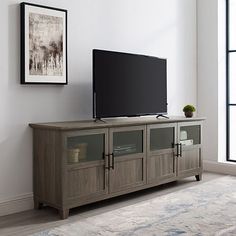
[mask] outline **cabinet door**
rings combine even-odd
[[[128,190],[145,184],[146,180],[146,131],[145,126],[137,126],[135,127],[130,127],[114,128],[110,129],[109,138],[110,143],[109,147],[111,155],[110,156],[110,165],[111,167],[109,173],[109,189],[110,193],[117,192],[124,190]]]
[[[174,122],[173,124],[166,124],[148,125],[147,132],[147,154],[148,152],[147,159],[147,180],[149,184],[158,183],[167,179],[176,178],[176,157],[175,159],[176,148],[177,126]]]
[[[178,124],[178,141],[180,144],[180,150],[179,152],[180,154],[178,158],[178,175],[179,177],[183,177],[200,174],[202,166],[201,154],[202,130],[202,126],[201,122],[184,122]]]
[[[67,132],[64,137],[65,144],[64,155],[65,167],[66,165],[65,174],[64,187],[66,195],[65,197],[68,203],[73,205],[73,200],[79,199],[77,201],[81,201],[79,202],[87,201],[91,198],[96,199],[96,196],[99,197],[108,193],[108,171],[107,166],[108,162],[108,158],[106,154],[108,153],[108,129],[99,129],[97,130],[91,130],[85,131]]]

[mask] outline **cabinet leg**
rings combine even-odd
[[[34,198],[34,209],[42,209],[43,207],[43,203],[39,202],[40,201],[36,198]]]
[[[200,175],[195,175],[196,181],[201,181],[202,179],[202,174],[198,174]]]
[[[67,219],[69,215],[69,209],[60,209],[59,211],[60,217],[62,220],[65,219]]]

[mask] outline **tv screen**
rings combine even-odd
[[[138,116],[144,115],[165,114],[167,113],[167,63],[166,59],[148,56],[125,53],[93,49],[93,118],[123,117]]]

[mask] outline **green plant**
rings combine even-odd
[[[192,105],[187,105],[183,108],[183,112],[195,112],[196,110],[194,106]]]

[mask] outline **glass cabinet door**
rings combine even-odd
[[[201,161],[202,163],[201,156],[201,134],[202,126],[201,122],[184,122],[178,124],[178,140],[180,145],[179,147],[178,168],[178,175],[179,177],[186,176],[190,176],[195,174],[197,179],[200,179],[201,167]]]
[[[67,165],[66,170],[65,186],[68,200],[73,202],[73,199],[80,199],[80,201],[85,201],[89,198],[102,196],[108,193],[108,171],[106,167],[108,162],[106,154],[108,153],[108,129],[95,129],[93,130],[85,130],[65,132],[64,135],[64,160]]]
[[[99,134],[87,134],[70,137],[67,137],[67,158],[68,164],[96,161],[102,160],[104,159],[105,147],[105,136],[104,132]]]
[[[150,129],[150,151],[155,151],[164,149],[168,149],[173,148],[175,140],[175,127],[167,127],[163,128],[154,128]]]
[[[146,180],[146,126],[134,126],[132,127],[123,127],[111,128],[109,134],[109,139],[110,143],[109,146],[110,153],[109,158],[110,162],[109,175],[109,189],[110,193],[131,189],[145,184]]]
[[[143,153],[143,130],[134,130],[132,131],[125,131],[113,132],[113,152],[115,157],[123,156],[132,154]]]
[[[187,125],[181,124],[179,130],[179,135],[180,145],[181,143],[183,147],[184,146],[199,145],[201,144],[201,125],[199,124],[193,124]]]
[[[148,138],[148,154],[162,153],[169,150],[169,151],[173,151],[173,147],[174,149],[175,147],[177,136],[177,125],[173,123],[174,124],[159,124],[149,125],[147,130],[148,134],[147,136]]]
[[[148,125],[147,132],[148,132],[147,136],[148,138],[147,143],[148,153],[147,151],[148,156],[147,163],[147,180],[149,184],[153,184],[158,183],[165,180],[175,178],[176,174],[176,165],[175,156],[176,150],[177,126],[175,122],[171,124],[158,124]]]

